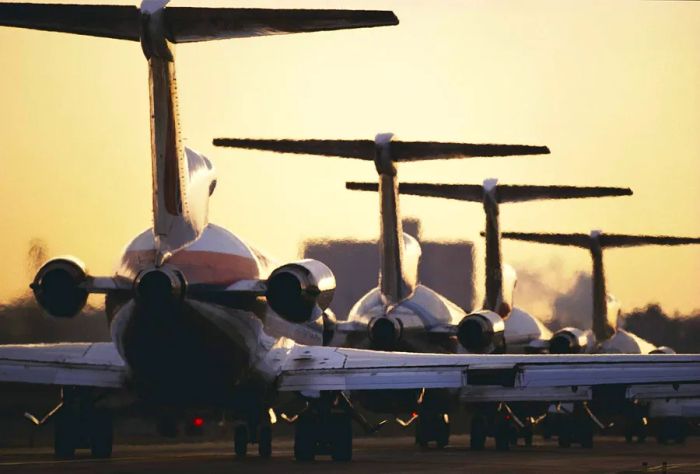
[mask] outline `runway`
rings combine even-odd
[[[497,452],[491,448],[481,452],[473,452],[468,449],[468,437],[464,435],[453,436],[451,446],[441,450],[434,449],[422,450],[414,446],[412,438],[361,438],[356,440],[353,461],[346,464],[332,463],[328,457],[320,456],[314,463],[298,463],[293,460],[292,443],[289,438],[277,440],[273,446],[273,458],[268,460],[258,458],[254,446],[246,459],[236,459],[232,453],[232,445],[224,442],[210,442],[160,445],[116,445],[111,460],[91,460],[87,451],[80,451],[76,460],[67,461],[54,460],[50,448],[17,448],[0,450],[0,472],[85,473],[173,473],[198,472],[202,474],[280,472],[285,474],[323,472],[366,473],[445,472],[505,473],[621,473],[664,472],[664,462],[667,473],[700,473],[700,439],[692,438],[684,445],[662,446],[651,440],[643,444],[627,444],[622,439],[598,437],[593,451],[580,448],[560,449],[554,442],[538,440],[531,448],[517,447],[506,453]]]

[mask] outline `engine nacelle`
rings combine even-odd
[[[369,337],[373,349],[378,350],[393,350],[401,339],[403,327],[399,319],[383,316],[374,318],[368,323],[368,331]]]
[[[33,282],[30,286],[39,305],[52,317],[63,318],[71,318],[77,315],[85,305],[88,297],[88,291],[83,285],[88,277],[84,264],[79,260],[72,257],[53,258],[43,265],[37,273]]]
[[[138,303],[150,308],[161,308],[165,305],[169,305],[176,304],[184,300],[187,285],[184,277],[182,273],[167,266],[156,268],[152,268],[141,271],[134,281],[134,295]]]
[[[333,273],[326,265],[319,261],[311,259],[307,259],[287,264],[275,269],[268,278],[266,296],[268,304],[279,315],[289,322],[300,323],[316,320],[321,316],[332,300],[336,284]]]
[[[467,351],[475,353],[497,353],[502,352],[505,348],[505,341],[504,336],[505,324],[502,318],[495,312],[486,310],[482,310],[470,314],[464,317],[460,322],[457,329],[457,337],[460,343]]]
[[[667,346],[660,346],[648,353],[651,354],[676,354],[676,351],[671,348]]]
[[[590,333],[573,327],[567,327],[556,332],[550,340],[549,351],[552,354],[578,354],[583,352],[587,352],[592,342],[590,338]]]

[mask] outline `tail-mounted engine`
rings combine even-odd
[[[134,282],[133,290],[136,301],[140,304],[150,308],[160,308],[176,304],[184,300],[187,286],[186,281],[182,273],[166,265],[162,267],[146,269],[139,273]]]
[[[368,325],[368,333],[372,349],[389,351],[394,350],[402,335],[403,327],[399,319],[383,316],[372,319]]]
[[[587,352],[592,344],[590,332],[583,331],[579,329],[571,327],[567,327],[556,332],[550,340],[549,348],[549,352],[553,354],[577,354]]]
[[[648,353],[653,354],[676,354],[675,350],[667,346],[660,346]]]
[[[284,265],[273,271],[267,281],[266,299],[269,305],[276,313],[288,321],[296,323],[302,323],[318,319],[329,306],[333,296],[336,284],[333,272],[324,264],[314,259],[307,259]]]
[[[457,337],[461,345],[468,351],[474,353],[502,353],[505,349],[505,343],[504,334],[505,324],[500,315],[492,311],[482,310],[470,314],[464,317],[460,322],[457,329]]]
[[[73,257],[63,257],[50,260],[41,267],[30,286],[38,303],[50,316],[60,318],[71,318],[77,315],[87,303],[88,291],[84,286],[88,276],[84,264]]]

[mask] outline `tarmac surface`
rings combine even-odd
[[[618,437],[598,437],[593,450],[576,447],[565,449],[558,448],[555,442],[538,440],[529,448],[518,446],[505,453],[495,451],[491,446],[479,453],[468,450],[468,435],[452,436],[452,445],[442,450],[434,449],[422,450],[413,445],[413,438],[356,438],[352,463],[334,463],[326,456],[319,456],[314,463],[300,463],[293,461],[292,440],[281,439],[273,443],[273,458],[267,460],[259,458],[253,445],[248,451],[253,452],[243,459],[237,459],[232,453],[232,443],[210,442],[158,445],[115,445],[112,460],[92,460],[87,451],[79,451],[75,460],[65,461],[55,460],[49,448],[7,448],[0,450],[0,472],[83,473],[133,473],[146,472],[150,474],[190,472],[207,473],[252,473],[275,472],[284,474],[321,472],[364,473],[470,472],[477,473],[635,473],[647,472],[700,473],[700,438],[691,438],[683,445],[659,445],[652,439],[643,444],[628,444]]]

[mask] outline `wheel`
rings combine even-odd
[[[270,425],[264,425],[260,427],[258,439],[258,452],[261,458],[270,458],[272,453],[272,431]]]
[[[450,425],[448,421],[447,422],[443,413],[437,421],[436,432],[436,444],[438,448],[445,448],[449,444],[450,430]]]
[[[561,448],[570,448],[573,438],[573,428],[572,424],[570,420],[563,421],[559,424],[558,441],[558,446]]]
[[[234,437],[234,450],[237,457],[245,457],[247,453],[247,449],[249,440],[248,430],[245,425],[240,425],[235,428]]]
[[[531,447],[533,442],[533,429],[531,424],[527,424],[523,429],[522,436],[526,447]]]
[[[91,454],[93,458],[104,459],[111,457],[113,445],[113,422],[111,413],[108,410],[100,409],[94,411],[91,417],[90,424],[90,444]]]
[[[303,462],[313,461],[315,457],[316,445],[316,434],[315,429],[316,425],[313,421],[302,415],[295,425],[294,454],[296,460]]]
[[[68,406],[64,405],[55,416],[54,435],[54,453],[56,458],[61,459],[73,459],[79,440],[79,420],[74,411]]]
[[[594,433],[593,428],[589,422],[581,422],[579,438],[582,447],[588,449],[592,449],[593,445]]]
[[[506,420],[498,420],[496,423],[494,437],[495,437],[496,449],[499,451],[508,451],[510,448],[511,434],[511,430],[509,424]]]
[[[423,414],[419,416],[416,422],[415,435],[415,443],[422,448],[427,448],[429,440],[427,425],[427,415]]]
[[[470,436],[470,448],[473,450],[483,450],[485,445],[487,434],[487,426],[486,421],[484,417],[480,415],[475,415],[472,419],[471,423]]]
[[[352,420],[348,414],[334,415],[330,420],[332,437],[331,446],[331,457],[333,461],[340,462],[349,462],[352,458]]]

